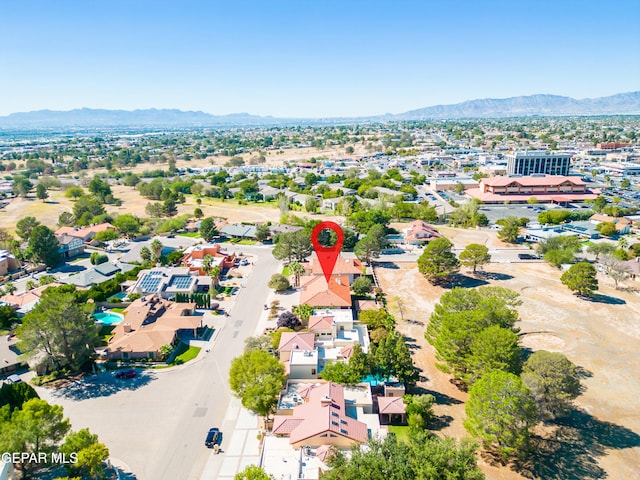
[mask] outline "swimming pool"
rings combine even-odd
[[[123,320],[123,316],[119,314],[110,312],[98,312],[93,314],[93,316],[96,320],[104,325],[117,325]]]

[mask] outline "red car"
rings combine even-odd
[[[120,370],[122,371],[118,371],[115,375],[116,378],[132,378],[136,377],[136,371],[134,370]]]

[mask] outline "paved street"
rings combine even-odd
[[[251,275],[243,280],[245,287],[241,288],[229,318],[214,316],[217,329],[212,340],[213,344],[210,352],[202,351],[196,360],[183,366],[165,370],[142,372],[136,379],[118,381],[108,374],[101,374],[54,394],[50,390],[38,389],[41,396],[63,406],[75,429],[87,427],[105,443],[116,460],[127,465],[139,480],[200,479],[212,451],[204,447],[204,438],[209,427],[220,426],[223,430],[222,450],[226,450],[231,431],[224,430],[229,418],[228,409],[232,397],[228,385],[228,372],[231,360],[242,351],[245,337],[253,335],[269,291],[267,284],[269,279],[280,267],[280,263],[273,258],[269,247],[228,246],[235,250],[256,256],[256,265]]]

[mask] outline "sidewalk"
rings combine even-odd
[[[200,480],[233,480],[236,473],[242,471],[250,464],[259,465],[260,459],[258,417],[241,406],[240,399],[232,398],[222,426],[223,440],[220,453],[215,455],[212,450]]]

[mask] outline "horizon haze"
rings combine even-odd
[[[123,0],[101,3],[29,1],[0,4],[0,58],[7,73],[0,78],[0,116],[18,112],[84,108],[133,110],[151,108],[209,112],[218,116],[239,112],[286,118],[355,117],[400,113],[428,106],[455,104],[473,99],[518,97],[542,93],[584,99],[640,90],[640,3],[632,0],[619,0],[605,9],[596,1],[551,2],[461,1],[454,4],[410,1],[328,2],[209,2],[193,0],[177,4],[144,0],[132,3]]]

